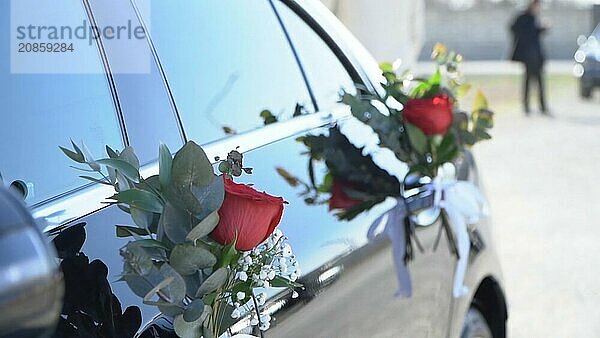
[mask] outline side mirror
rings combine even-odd
[[[24,204],[10,192],[0,186],[0,337],[43,337],[51,335],[59,318],[61,311],[64,288],[61,274],[56,263],[56,253],[37,226]]]

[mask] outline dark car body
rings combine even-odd
[[[151,56],[148,73],[124,74],[112,71],[117,60],[129,58],[127,50],[108,40],[99,40],[97,65],[105,70],[100,74],[56,74],[34,75],[10,74],[6,57],[7,29],[0,32],[1,47],[0,100],[3,105],[0,148],[4,155],[0,168],[6,182],[21,180],[33,188],[28,201],[47,234],[53,238],[63,259],[83,259],[85,271],[64,271],[67,283],[65,292],[71,306],[85,306],[96,309],[97,302],[117,299],[120,304],[111,308],[111,316],[125,322],[134,307],[141,309],[143,337],[151,336],[169,325],[154,307],[145,305],[118,279],[123,265],[118,251],[128,240],[115,237],[115,224],[131,224],[129,216],[118,208],[103,203],[113,192],[111,187],[97,184],[84,184],[57,146],[68,145],[69,139],[83,140],[95,156],[100,157],[106,143],[117,149],[130,144],[139,153],[144,177],[157,173],[156,153],[161,142],[175,150],[191,139],[202,145],[210,158],[222,157],[235,148],[244,153],[245,164],[254,168],[254,173],[243,180],[288,201],[280,227],[289,238],[304,274],[300,280],[306,287],[295,300],[289,292],[276,294],[265,304],[274,319],[272,327],[263,334],[268,337],[460,337],[467,311],[474,305],[484,316],[495,337],[504,337],[507,312],[500,271],[488,220],[469,226],[473,242],[466,279],[469,295],[456,299],[451,296],[455,259],[444,240],[433,250],[440,226],[439,221],[418,227],[415,234],[425,249],[409,264],[414,284],[412,298],[395,298],[396,282],[390,244],[385,238],[368,242],[367,230],[374,220],[394,205],[390,200],[349,222],[340,222],[323,206],[306,206],[302,197],[275,172],[279,166],[307,181],[308,176],[303,145],[295,140],[302,135],[326,132],[333,123],[352,124],[348,109],[337,102],[340,88],[353,92],[355,82],[372,92],[381,92],[379,66],[324,6],[317,1],[152,1],[152,14],[144,14],[130,2],[89,0],[73,12],[98,24],[119,17],[148,25],[147,53]],[[479,176],[471,154],[466,153],[456,164],[457,178],[479,184]],[[269,108],[280,120],[264,127],[258,113]],[[371,142],[360,130],[349,136],[359,145]],[[246,330],[244,321],[232,325],[232,333]],[[291,118],[297,104],[308,114]],[[4,23],[8,5],[3,1],[0,14]],[[57,337],[74,330],[62,328]],[[400,162],[392,165],[404,170]]]
[[[600,23],[580,46],[574,56],[575,61],[574,72],[580,79],[580,93],[582,97],[589,98],[592,94],[594,88],[600,86]]]

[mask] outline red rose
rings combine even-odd
[[[288,204],[280,197],[275,197],[263,192],[260,192],[248,185],[235,183],[230,179],[224,177],[225,193],[225,197],[222,205],[218,212],[220,219],[218,224],[211,234],[211,237],[216,241],[224,245],[231,243],[237,236],[236,250],[247,251],[253,249],[269,237],[273,232],[281,220],[284,204]]]
[[[348,209],[362,202],[362,201],[351,197],[347,194],[345,190],[354,188],[355,184],[342,180],[334,179],[331,190],[331,197],[329,200],[329,210],[338,209]]]
[[[452,123],[453,115],[453,107],[451,102],[446,94],[439,94],[432,98],[422,99],[410,99],[404,107],[403,116],[406,122],[408,122],[417,127],[427,135],[445,134]]]

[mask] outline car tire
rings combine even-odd
[[[480,311],[476,307],[471,307],[468,312],[465,318],[462,331],[461,338],[493,338],[493,335],[489,326],[486,320]]]
[[[592,91],[592,90],[591,86],[581,83],[580,86],[580,93],[581,97],[585,99],[589,99],[591,97]]]

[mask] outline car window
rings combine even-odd
[[[112,39],[104,38],[102,41],[117,92],[127,135],[130,144],[135,150],[142,164],[146,164],[157,159],[157,150],[160,143],[166,144],[169,148],[174,150],[179,148],[184,144],[177,116],[175,112],[161,72],[153,56],[152,51],[144,34],[142,39],[134,37],[129,38],[124,35],[122,39]],[[96,23],[101,27],[118,27],[130,25],[135,32],[140,24],[137,16],[136,9],[141,13],[148,13],[152,8],[146,1],[140,2],[135,10],[130,1],[112,0],[90,0],[89,3]]]
[[[10,19],[10,1],[0,1],[0,119],[0,169],[5,185],[19,179],[29,184],[30,195],[26,202],[33,204],[46,200],[82,185],[82,181],[74,171],[68,169],[72,162],[59,150],[58,145],[68,146],[71,138],[78,143],[84,140],[93,156],[102,156],[105,144],[118,148],[123,148],[123,140],[118,119],[99,55],[95,45],[79,44],[77,48],[89,49],[83,54],[94,57],[86,61],[96,70],[89,74],[33,74],[11,73],[11,30],[8,26]],[[63,14],[70,19],[79,18],[82,23],[86,18],[82,5],[77,1],[63,3]]]
[[[337,106],[340,96],[339,94],[341,89],[355,94],[355,86],[352,79],[338,58],[329,47],[314,30],[288,7],[280,1],[275,1],[276,8],[280,16],[283,21],[298,54],[301,63],[305,71],[311,88],[317,101],[320,111],[328,111]]]
[[[242,132],[262,126],[263,121],[259,113],[264,109],[268,109],[281,120],[292,116],[296,104],[300,104],[309,110],[313,110],[309,94],[298,65],[268,0],[247,1],[243,0],[211,1],[184,0],[176,2],[156,0],[152,2],[151,18],[145,17],[145,22],[151,22],[150,27],[151,36],[170,85],[187,135],[191,139],[203,143],[223,138],[226,134],[224,129],[229,132]]]

